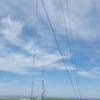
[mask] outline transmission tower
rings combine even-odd
[[[42,78],[41,82],[42,80],[41,84],[41,88],[42,90],[41,95],[41,99],[44,100],[46,99],[46,93],[45,84],[45,80],[44,75],[45,77],[44,65],[42,68]]]

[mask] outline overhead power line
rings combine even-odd
[[[57,39],[55,30],[54,29],[49,16],[48,13],[47,9],[45,5],[44,0],[41,0],[42,4],[43,7],[48,21],[52,34],[56,43],[57,48],[59,52],[62,57],[62,61],[66,69],[67,73],[68,76],[71,84],[74,92],[77,97],[78,97],[77,92],[74,86],[74,84],[69,71],[67,70],[65,61],[63,57],[64,57],[64,55],[60,47]]]
[[[61,6],[62,12],[64,23],[66,36],[67,40],[67,45],[69,46],[69,50],[68,48],[70,55],[71,53],[71,62],[73,66],[74,64],[77,68],[76,70],[74,70],[75,74],[76,78],[75,76],[76,82],[76,84],[79,96],[81,99],[81,91],[79,81],[78,76],[76,75],[78,70],[78,67],[77,67],[78,65],[76,61],[76,56],[74,55],[75,51],[74,48],[74,44],[73,40],[72,33],[71,23],[70,14],[69,2],[70,1],[66,0],[66,4],[65,2],[67,9],[66,7],[67,11],[66,9],[67,13],[67,19],[68,19],[66,23],[66,19],[64,9],[63,2],[62,4],[63,0],[61,3]],[[68,28],[69,28],[69,29],[68,30]],[[75,57],[74,58],[74,56],[75,56]]]
[[[32,71],[32,78],[31,91],[31,100],[33,99],[34,95],[34,73]],[[35,9],[34,18],[37,18],[38,10],[38,0],[35,0]],[[34,39],[33,42],[32,46],[33,54],[33,65],[35,65],[35,61],[36,55],[35,53],[36,51],[34,47]],[[38,30],[37,29],[37,21],[35,21],[36,32],[36,34]]]

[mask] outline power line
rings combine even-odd
[[[68,26],[69,27],[69,30],[67,29],[66,34],[69,34],[70,36],[69,36],[69,45],[70,45],[70,51],[72,55],[72,64],[74,64],[77,67],[76,70],[73,71],[75,72],[75,76],[76,76],[76,85],[77,85],[77,89],[81,100],[81,88],[80,88],[80,83],[79,82],[78,76],[76,74],[78,70],[78,65],[76,61],[76,55],[73,54],[75,53],[75,47],[74,48],[73,35],[72,34],[73,32],[72,32],[72,27],[71,27],[72,25],[71,25],[71,18],[70,17],[71,17],[71,14],[70,14],[70,7],[69,7],[69,2],[72,2],[68,0],[66,0],[66,5],[67,5],[67,13],[68,15],[67,16],[68,16],[68,21],[67,21],[68,23],[66,23],[66,18],[64,17],[64,22],[65,22],[65,24],[67,26],[67,25],[70,25]],[[67,35],[68,38],[68,35]],[[64,13],[64,12],[63,12]],[[63,14],[64,15],[64,14]]]
[[[63,4],[62,2],[64,1],[60,2],[62,11],[63,18],[64,24],[65,27],[66,25],[65,30],[65,31],[67,38],[66,36],[67,40],[67,45],[69,46],[68,50],[71,55],[73,55],[72,52],[73,54],[72,50],[72,46],[70,42],[70,40],[68,34],[69,34],[68,29],[66,29],[68,25],[67,25],[65,16]],[[71,61],[72,65],[74,65],[74,61],[73,57],[71,57]],[[78,84],[76,84],[77,86],[77,90],[78,88]],[[77,79],[76,77],[76,81],[77,83]],[[76,76],[76,73],[75,74]]]
[[[72,64],[76,66],[77,67],[76,59],[76,55],[74,55],[75,52],[73,38],[72,33],[71,22],[70,15],[69,4],[68,0],[66,0],[67,4],[67,9],[68,19],[68,23],[66,23],[70,26],[69,27],[70,30],[65,33],[70,35],[69,38],[70,48],[70,52],[72,56]],[[80,97],[81,99],[81,93],[80,90],[81,92],[80,87],[79,80],[77,75],[76,75],[78,68],[75,70],[74,70],[76,78],[76,83],[77,89]],[[65,20],[65,24],[66,22],[66,18],[64,18]],[[68,30],[68,29],[67,28],[67,30]],[[67,36],[68,38],[68,35]]]
[[[71,63],[72,63],[72,65],[76,65],[74,64],[74,58],[73,58],[73,50],[72,50],[73,48],[72,47],[73,47],[73,44],[71,44],[71,41],[69,36],[70,34],[69,34],[69,31],[67,27],[68,27],[68,25],[69,23],[66,23],[66,17],[65,17],[64,6],[63,6],[63,3],[62,3],[63,1],[62,2],[60,1],[60,4],[61,4],[61,10],[62,10],[63,20],[64,21],[64,26],[67,26],[65,27],[65,32],[67,37],[66,37],[67,38],[67,45],[69,46],[69,49],[68,49],[69,52],[72,55],[72,57],[71,57]],[[79,82],[78,82],[79,81],[77,77],[75,77],[76,78],[76,86],[77,86],[77,89],[78,91],[77,92],[78,92],[78,94],[79,94],[80,98],[82,97],[80,96],[81,94],[80,94]],[[67,13],[69,14],[69,11],[67,6]],[[76,76],[76,71],[74,71],[75,72],[75,76]],[[67,28],[67,29],[66,29]]]
[[[47,19],[51,29],[52,33],[53,36],[56,43],[57,48],[61,56],[64,57],[64,55],[61,49],[60,48],[56,35],[56,33],[50,20],[50,18],[48,14],[47,9],[45,5],[43,0],[40,1],[42,1],[42,5],[44,9]],[[74,84],[70,75],[69,71],[67,70],[66,70],[70,81],[74,92],[77,97],[78,97],[76,90],[74,86]],[[64,58],[62,58],[62,61],[66,69],[66,64]]]
[[[32,99],[34,96],[34,90],[33,92],[34,88],[34,75],[33,73],[32,78],[31,91],[31,100],[32,100]],[[33,65],[35,65],[35,61],[36,55],[35,53],[36,51],[34,47],[34,39],[33,41],[33,46],[32,44],[33,48],[32,47],[33,51]],[[38,0],[36,0],[35,3],[36,8],[35,11],[36,9],[34,16],[35,14],[35,18],[37,18],[38,10]],[[35,23],[36,29],[36,34],[37,32],[37,20]]]

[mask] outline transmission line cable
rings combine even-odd
[[[67,12],[68,12],[68,19],[69,20],[68,23],[66,23],[66,18],[64,17],[65,26],[67,26],[69,24],[69,26],[68,26],[70,28],[71,31],[68,30],[68,29],[66,30],[66,34],[69,39],[70,52],[72,57],[72,60],[71,61],[73,65],[75,65],[77,67],[77,69],[73,71],[75,72],[75,76],[76,76],[76,86],[77,86],[77,89],[81,100],[80,84],[79,84],[79,79],[78,79],[78,76],[76,74],[78,72],[78,67],[77,67],[78,66],[75,60],[76,60],[76,55],[73,54],[75,53],[74,46],[73,45],[74,45],[73,39],[72,39],[72,33],[71,33],[72,29],[71,29],[71,25],[70,26],[71,22],[70,22],[71,20],[70,19],[69,7],[68,6],[69,6],[67,1]],[[71,35],[71,36],[68,36],[68,35]],[[68,0],[67,0],[68,1]],[[63,15],[64,15],[64,14]]]
[[[71,45],[68,34],[68,30],[67,28],[66,30],[67,26],[65,15],[64,11],[63,2],[62,4],[63,0],[62,2],[60,1],[61,8],[62,12],[63,19],[65,28],[65,32],[67,36],[67,40],[66,38],[67,42],[66,40],[68,46],[68,50],[71,55],[72,55]],[[74,65],[74,61],[72,60],[74,60],[71,56],[71,61],[72,65]],[[77,86],[77,90],[78,90],[78,86]],[[78,85],[79,84],[75,84],[77,85]],[[77,78],[76,81],[77,82]],[[75,74],[76,76],[76,73]]]
[[[70,17],[71,17],[71,14],[70,14],[70,7],[69,7],[69,2],[71,2],[72,1],[66,0],[66,7],[67,7],[67,16],[68,16],[68,19],[66,24],[66,18],[64,17],[64,22],[67,29],[67,25],[69,27],[69,30],[68,29],[64,31],[66,31],[66,34],[69,39],[67,40],[69,41],[69,46],[71,47],[69,49],[70,49],[70,52],[72,56],[72,64],[76,66],[76,70],[73,71],[75,72],[75,76],[76,76],[76,86],[77,86],[77,89],[81,100],[81,88],[80,87],[79,79],[78,76],[76,75],[78,71],[78,65],[76,61],[76,55],[74,55],[75,54],[75,47],[74,48],[73,35],[72,35],[72,25],[71,25],[71,18]],[[64,11],[63,11],[63,15],[66,16],[64,15]],[[67,35],[67,34],[69,34]],[[69,35],[69,36],[68,35]]]
[[[31,93],[31,100],[32,100],[32,99],[34,95],[34,90],[33,92],[34,88],[34,73],[32,76],[32,80]],[[34,19],[37,18],[38,10],[38,0],[35,0],[35,6],[36,10],[35,8],[35,13],[34,16],[35,14]],[[34,47],[34,39],[33,42],[32,46],[33,48],[32,47],[33,51],[33,65],[35,65],[35,61],[36,55],[35,53],[36,51]],[[37,29],[37,21],[36,21],[34,26],[36,27],[36,34],[38,30]]]
[[[41,0],[42,4],[43,7],[47,18],[49,24],[51,29],[52,34],[56,43],[57,48],[61,56],[64,57],[64,55],[61,49],[60,48],[56,35],[56,33],[51,22],[50,18],[48,14],[47,9],[43,0]],[[74,92],[77,97],[78,97],[76,90],[74,86],[73,80],[72,79],[68,70],[66,70],[70,81]],[[64,58],[62,58],[62,61],[66,69],[66,64]]]

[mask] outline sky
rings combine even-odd
[[[52,33],[51,28],[48,22],[41,0],[38,0],[38,6],[36,3],[37,0],[0,0],[0,96],[30,96],[31,94],[32,79],[34,82],[33,96],[40,96],[42,91],[41,84],[41,80],[43,79],[42,75],[42,71],[43,65],[45,73],[44,76],[46,88],[46,95],[52,97],[76,97],[71,84],[70,79],[72,79],[76,92],[77,90],[76,78],[79,79],[81,94],[83,98],[100,98],[100,61],[99,63],[100,57],[100,43],[99,45],[100,37],[99,29],[100,23],[100,0],[69,0],[69,2],[66,0],[43,0],[46,7],[49,18],[55,32],[56,38],[63,56],[59,52],[55,39]],[[69,75],[65,72],[69,72],[71,77]],[[65,61],[65,65],[63,64],[63,60]],[[68,41],[69,38],[69,43]]]

